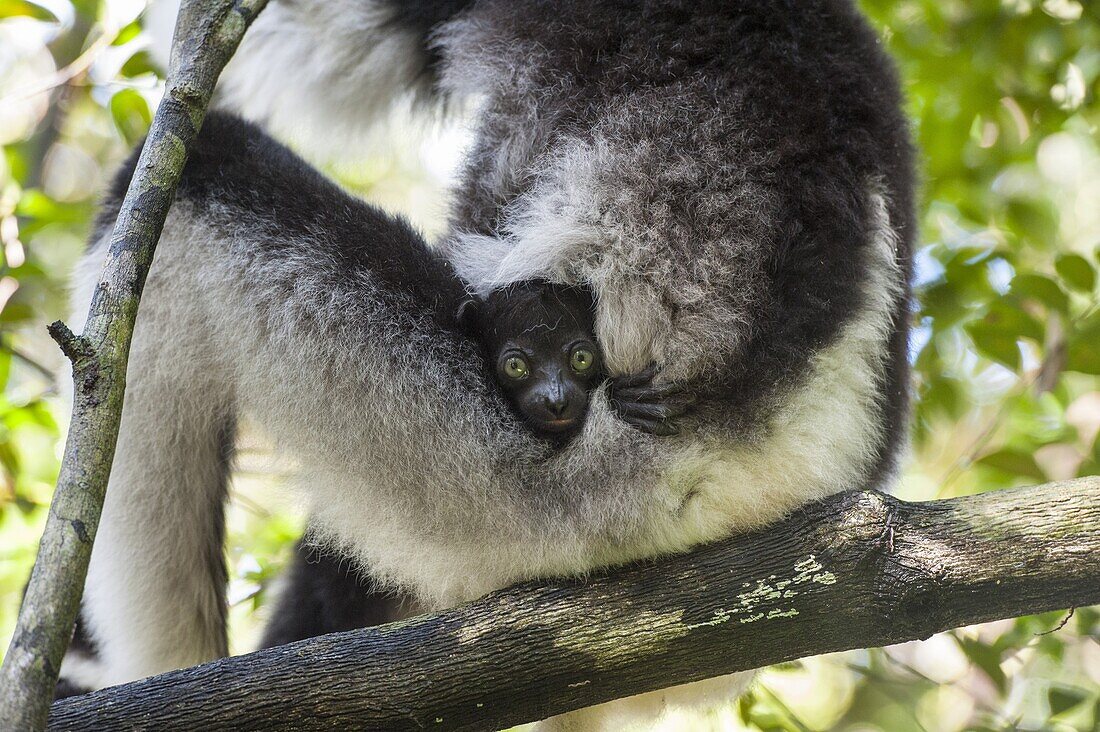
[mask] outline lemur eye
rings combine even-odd
[[[591,368],[595,359],[593,352],[584,348],[577,348],[571,353],[570,363],[573,370],[577,372],[584,372]]]
[[[529,371],[527,362],[521,357],[513,355],[507,358],[504,362],[503,368],[505,375],[512,379],[523,379],[528,375]]]

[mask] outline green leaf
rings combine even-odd
[[[56,21],[59,19],[46,8],[38,4],[24,0],[0,0],[0,18],[17,17],[17,16],[30,17],[36,20],[47,21]]]
[[[86,205],[60,202],[53,200],[39,189],[28,189],[23,191],[17,204],[16,213],[23,216],[35,219],[41,219],[54,223],[85,223],[88,217],[89,210]],[[25,233],[28,228],[23,227]]]
[[[33,321],[37,314],[33,307],[29,304],[23,301],[18,291],[6,304],[0,314],[0,323],[11,325],[22,324],[26,322]]]
[[[18,455],[15,451],[10,441],[0,442],[0,463],[7,475],[14,476],[19,475],[20,461]]]
[[[120,71],[123,76],[128,77],[137,77],[147,74],[156,73],[156,68],[151,55],[146,51],[142,50],[137,52],[124,63]]]
[[[135,20],[120,30],[118,34],[112,42],[111,46],[121,46],[133,40],[143,31],[139,21]]]
[[[152,119],[148,104],[142,95],[134,89],[125,89],[112,96],[110,104],[110,110],[115,123],[116,127],[127,142],[132,145],[137,143],[147,132]]]
[[[1091,347],[1081,345],[1075,348],[1071,348],[1067,355],[1066,370],[1075,371],[1095,376],[1100,376],[1100,346],[1095,345]]]
[[[1078,608],[1075,614],[1075,618],[1078,632],[1081,636],[1092,634],[1100,630],[1100,610],[1089,607]]]
[[[1014,371],[1018,370],[1020,365],[1020,353],[1015,334],[1005,330],[994,324],[981,321],[967,325],[966,329],[979,353],[987,358],[1002,364]]]
[[[1066,254],[1058,257],[1055,264],[1055,268],[1059,276],[1072,288],[1081,292],[1090,293],[1094,290],[1096,282],[1096,274],[1091,264],[1082,256],[1075,254]]]
[[[1066,369],[1096,376],[1100,376],[1100,310],[1082,322],[1076,325],[1070,335],[1067,346]]]
[[[975,462],[978,464],[993,468],[1012,475],[1032,478],[1041,482],[1046,481],[1047,477],[1042,469],[1035,461],[1033,456],[1010,448],[1005,448],[984,456]]]
[[[1100,475],[1100,434],[1098,434],[1094,441],[1090,455],[1086,457],[1078,467],[1077,477],[1084,477]]]
[[[1088,699],[1089,695],[1082,690],[1070,687],[1058,686],[1054,686],[1049,689],[1048,694],[1048,700],[1051,716],[1060,715],[1072,709]]]
[[[1011,285],[1011,292],[1021,297],[1033,299],[1058,312],[1067,313],[1069,309],[1069,298],[1058,283],[1048,277],[1037,274],[1030,273],[1026,274],[1020,274],[1013,278]]]
[[[1001,653],[992,647],[978,640],[954,636],[962,651],[972,663],[984,672],[1003,695],[1007,687],[1007,679],[1001,667]]]
[[[966,404],[964,396],[964,388],[957,379],[946,376],[940,376],[928,381],[926,390],[922,394],[917,406],[919,410],[933,413],[940,411],[952,419],[956,419],[966,410]]]
[[[1005,300],[996,300],[991,305],[982,321],[1018,337],[1026,338],[1041,343],[1044,337],[1044,327],[1033,317],[1022,308]]]
[[[9,429],[16,430],[28,426],[44,428],[54,433],[58,433],[58,426],[53,416],[43,400],[36,400],[12,409],[4,414],[4,423]]]

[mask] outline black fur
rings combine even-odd
[[[562,287],[543,282],[521,282],[498,290],[490,294],[481,308],[476,327],[487,365],[518,416],[535,432],[559,442],[567,440],[581,428],[587,410],[590,390],[602,381],[601,356],[595,341],[594,315],[591,294],[579,288]],[[579,348],[592,356],[590,366],[582,372],[575,370],[570,363],[572,351]],[[507,374],[506,362],[518,358],[527,373],[521,378],[512,378]]]
[[[269,621],[265,628],[260,648],[268,648],[312,637],[392,622],[410,614],[414,607],[411,602],[372,587],[369,579],[365,579],[347,558],[317,549],[300,541],[295,547],[295,553],[286,578],[287,585],[273,605]]]
[[[478,306],[474,324],[457,318],[470,297],[448,262],[432,251],[405,222],[344,193],[335,184],[254,125],[226,113],[209,113],[183,174],[175,200],[204,208],[224,208],[229,215],[266,226],[272,234],[263,241],[269,255],[278,257],[280,248],[297,246],[324,231],[319,247],[332,261],[332,275],[354,284],[354,278],[365,274],[385,281],[384,291],[403,294],[401,307],[424,313],[455,337],[471,336],[480,343],[479,351],[489,359],[484,372],[492,375],[497,352],[530,328],[554,334],[550,346],[581,337],[594,339],[591,294],[575,288],[561,288],[545,282],[522,283],[494,292]],[[320,551],[299,541],[284,590],[280,593],[264,635],[263,647],[279,645],[304,638],[397,620],[408,606],[390,593],[373,590],[369,580],[360,577],[351,560],[338,553]],[[101,234],[111,227],[139,157],[137,149],[116,175],[96,227]],[[541,432],[539,423],[512,399],[518,419],[547,439],[569,438],[576,430],[563,435]],[[224,584],[225,570],[219,546],[211,547],[214,575]],[[225,470],[232,462],[231,439],[223,437]],[[583,385],[586,390],[599,383],[603,375],[597,367]],[[624,399],[616,405],[628,415],[635,403]],[[80,688],[63,686],[58,694],[84,693]],[[658,431],[643,420],[638,428]],[[659,391],[657,403],[669,395]]]
[[[82,618],[78,616],[75,625],[73,637],[67,649],[67,654],[87,658],[95,658],[97,654],[95,641],[88,632]],[[60,699],[85,694],[92,690],[80,685],[71,679],[60,677],[56,685],[54,699]]]
[[[915,229],[912,152],[895,74],[877,39],[848,0],[728,2],[724,0],[569,2],[491,0],[474,4],[475,18],[491,18],[497,41],[525,63],[526,80],[494,94],[458,195],[454,228],[494,236],[504,224],[502,204],[529,192],[539,155],[553,148],[562,133],[583,134],[594,110],[637,83],[637,69],[646,68],[645,87],[637,90],[636,121],[624,124],[623,135],[658,141],[684,158],[708,159],[708,143],[720,151],[725,139],[746,136],[749,153],[716,169],[712,185],[718,187],[737,176],[758,180],[775,198],[783,219],[763,257],[760,281],[745,283],[755,299],[751,332],[742,353],[694,388],[706,395],[696,412],[702,421],[743,435],[758,429],[807,372],[811,358],[829,345],[862,304],[859,288],[865,276],[866,198],[850,181],[881,180],[898,242],[905,291],[895,312],[882,399],[884,440],[866,484],[881,482],[892,469],[905,431],[908,399],[908,286]],[[532,87],[540,90],[539,114],[554,119],[548,131],[536,130],[528,157],[499,178],[499,141],[508,138]],[[677,247],[677,236],[705,236],[709,227],[741,226],[743,220],[726,210],[706,211],[701,200],[681,195],[682,208],[662,211],[666,217],[683,221],[683,232],[670,231],[667,246]],[[664,113],[646,114],[646,106],[662,111],[679,97],[687,108],[712,99],[716,109],[703,131]],[[454,9],[450,3],[420,4],[402,21],[421,28],[437,24]],[[682,183],[670,175],[653,182],[625,179],[623,188],[673,188]],[[684,249],[685,265],[691,266],[695,255]]]
[[[432,76],[432,85],[436,83],[435,77],[442,59],[438,48],[432,42],[432,32],[441,24],[471,5],[474,0],[434,0],[430,2],[406,2],[402,0],[384,0],[392,14],[391,23],[415,34],[421,41],[425,72]]]

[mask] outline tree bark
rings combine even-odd
[[[20,612],[17,627],[0,671],[0,727],[25,731],[44,727],[63,655],[70,640],[107,485],[121,417],[127,360],[138,303],[153,254],[185,163],[198,132],[217,79],[252,20],[267,0],[183,0],[176,30],[165,95],[157,111],[110,239],[109,254],[91,304],[83,335],[76,336],[60,321],[50,326],[50,332],[73,363],[74,407],[58,482],[34,568]]]
[[[200,730],[493,730],[629,695],[822,653],[904,642],[958,626],[1100,602],[1100,476],[947,500],[911,504],[871,490],[840,494],[806,507],[771,529],[707,546],[692,553],[627,567],[595,579],[517,586],[456,609],[385,626],[326,636],[178,671],[55,703],[50,718],[50,730],[170,729]]]

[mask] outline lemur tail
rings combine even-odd
[[[221,80],[215,105],[260,124],[279,139],[308,147],[312,157],[335,159],[367,136],[373,126],[401,101],[432,102],[441,100],[436,73],[440,58],[432,43],[433,31],[474,2],[470,0],[273,0],[252,25]]]

